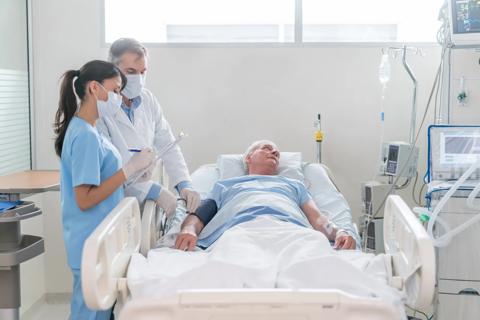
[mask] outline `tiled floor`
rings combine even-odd
[[[21,320],[64,320],[68,319],[70,311],[70,304],[59,304],[43,304],[34,311],[36,312],[26,312],[26,315],[21,317]]]
[[[28,310],[25,314],[21,316],[21,320],[67,320],[69,316],[70,312],[70,303],[60,303],[56,302],[51,304],[45,303],[39,306],[35,307],[35,310]],[[118,314],[115,308],[115,318],[118,319]]]

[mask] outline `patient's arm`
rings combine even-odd
[[[195,213],[190,213],[188,217],[183,222],[175,243],[175,248],[186,251],[187,250],[191,251],[195,248],[198,236],[206,224],[214,217],[218,210],[217,206],[215,201],[211,199],[207,199],[202,201],[200,206],[196,209]]]
[[[190,214],[184,221],[181,226],[181,230],[177,236],[175,244],[175,248],[186,251],[191,251],[195,248],[198,237],[200,233],[204,226],[203,222],[194,214]]]
[[[301,208],[305,214],[310,223],[314,229],[321,232],[325,234],[328,239],[335,242],[334,248],[345,249],[354,249],[356,244],[354,239],[341,229],[340,229],[325,216],[321,212],[318,208],[313,200],[309,200],[302,205]]]

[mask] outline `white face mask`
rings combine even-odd
[[[127,83],[125,87],[122,92],[123,95],[129,99],[132,99],[139,96],[142,90],[145,85],[145,75],[135,74],[128,74],[127,76],[126,74],[127,82]]]
[[[108,96],[107,101],[103,101],[97,98],[97,108],[99,116],[99,118],[111,115],[120,107],[122,103],[122,99],[120,95],[115,93],[116,92],[108,91]],[[102,87],[106,90],[103,86]]]

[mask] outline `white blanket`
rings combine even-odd
[[[187,289],[251,288],[296,288],[339,289],[348,293],[363,297],[377,297],[393,304],[403,311],[402,298],[400,292],[387,285],[389,274],[389,263],[384,255],[375,256],[357,251],[334,251],[326,237],[320,232],[285,222],[266,216],[261,216],[252,221],[240,224],[227,231],[210,247],[204,251],[185,252],[169,248],[162,248],[151,250],[146,258],[137,253],[132,258],[128,272],[128,284],[133,298],[142,297],[163,297],[175,294],[178,290]]]

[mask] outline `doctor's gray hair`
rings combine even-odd
[[[116,65],[120,62],[122,56],[126,53],[130,53],[137,54],[140,58],[147,57],[147,51],[145,47],[141,43],[135,39],[131,38],[120,38],[111,44],[109,52],[109,61]]]
[[[254,142],[248,147],[243,155],[243,162],[246,169],[247,167],[246,160],[247,156],[248,156],[256,150],[260,148],[264,145],[269,144],[267,145],[272,145],[274,148],[278,150],[278,149],[277,145],[273,142],[269,140],[259,140]]]

